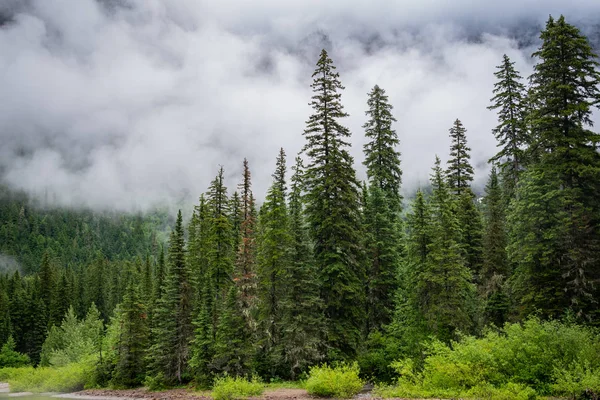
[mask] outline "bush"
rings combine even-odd
[[[15,342],[12,336],[10,336],[7,341],[0,350],[0,368],[16,368],[25,366],[30,364],[30,359],[27,355],[19,353],[15,350],[16,346]]]
[[[233,400],[244,399],[251,396],[258,396],[262,394],[264,390],[264,386],[258,379],[254,378],[250,381],[244,378],[225,376],[224,377],[216,378],[213,385],[212,396],[215,400]]]
[[[398,376],[395,387],[382,387],[377,390],[383,397],[455,397],[500,399],[531,399],[538,395],[565,395],[573,397],[598,393],[600,387],[600,339],[593,330],[572,324],[553,321],[543,322],[533,317],[522,324],[507,324],[501,332],[488,332],[481,338],[466,336],[449,345],[436,341],[429,344],[421,368],[415,368],[415,362],[410,358],[392,364]]]
[[[88,364],[80,363],[82,364],[72,364],[58,368],[41,367],[37,368],[29,367],[10,369],[6,377],[12,392],[22,392],[24,391],[42,393],[40,392],[71,392],[81,390],[85,388],[88,381],[93,374]]]
[[[317,366],[310,368],[309,375],[305,385],[309,394],[324,397],[349,398],[357,394],[365,384],[359,377],[360,372],[357,362],[350,365],[340,364],[334,368],[327,365]]]

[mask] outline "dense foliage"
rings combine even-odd
[[[234,398],[255,384],[247,379],[297,379],[308,375],[307,387],[315,394],[347,397],[359,390],[363,379],[398,384],[381,393],[400,396],[453,396],[530,399],[537,394],[578,396],[586,390],[599,393],[600,341],[596,332],[600,295],[600,136],[592,130],[592,110],[600,104],[598,64],[586,38],[562,18],[549,20],[543,31],[528,92],[513,62],[506,55],[495,73],[497,79],[490,108],[498,111],[498,124],[492,133],[498,139],[499,151],[490,161],[493,167],[484,194],[475,194],[466,127],[458,118],[450,122],[448,162],[433,154],[430,184],[405,201],[400,194],[402,173],[393,108],[383,88],[376,86],[367,94],[364,155],[368,181],[359,184],[350,151],[350,130],[344,125],[343,84],[328,53],[322,50],[313,75],[311,108],[304,135],[306,142],[288,177],[288,157],[282,148],[276,156],[271,184],[260,207],[252,190],[251,164],[245,159],[237,191],[229,192],[222,167],[185,222],[180,211],[164,249],[160,233],[165,217],[105,215],[38,208],[18,195],[0,195],[0,250],[20,262],[24,270],[0,274],[0,362],[6,366],[39,365],[40,369],[5,370],[18,378],[44,376],[62,367],[87,372],[86,383],[99,385],[167,387],[192,382],[201,388],[215,383],[222,398]]]

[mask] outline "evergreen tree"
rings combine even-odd
[[[369,184],[366,194],[364,207],[366,236],[366,248],[369,265],[367,272],[367,331],[376,330],[389,323],[394,306],[393,299],[398,284],[397,280],[400,257],[401,232],[400,225],[401,196],[399,191],[401,182],[400,155],[395,148],[399,142],[396,132],[392,129],[391,124],[396,121],[391,113],[392,107],[384,90],[376,85],[369,94],[367,115],[369,119],[364,125],[366,137],[371,140],[364,146],[365,162]]]
[[[212,362],[212,366],[218,373],[225,373],[235,376],[243,376],[248,377],[251,372],[251,360],[252,352],[251,337],[244,317],[242,313],[241,305],[239,299],[239,291],[237,285],[231,285],[228,292],[223,310],[218,324],[214,346],[214,356]]]
[[[57,323],[61,316],[57,311],[57,273],[56,269],[50,260],[50,256],[48,252],[45,252],[43,256],[38,275],[40,279],[40,296],[45,309],[44,321],[49,327]]]
[[[384,90],[376,85],[371,91],[367,102],[369,109],[365,112],[369,119],[363,126],[365,130],[365,136],[370,141],[364,145],[365,163],[367,170],[367,175],[371,184],[376,184],[385,195],[391,204],[390,208],[399,212],[402,198],[400,194],[400,189],[402,172],[400,166],[400,154],[396,149],[399,143],[398,135],[392,128],[392,123],[396,121],[391,112],[393,108],[389,102]]]
[[[189,343],[192,337],[191,310],[191,289],[188,270],[185,264],[185,249],[183,225],[181,212],[179,210],[175,227],[171,234],[168,257],[168,266],[164,283],[164,291],[158,302],[155,314],[156,324],[154,335],[155,342],[151,349],[151,369],[154,374],[162,374],[163,379],[168,383],[183,382],[187,376],[187,364],[189,356]]]
[[[146,355],[148,340],[148,330],[146,308],[135,284],[130,282],[125,293],[118,318],[119,330],[119,340],[117,344],[117,360],[113,376],[113,382],[119,386],[132,387],[138,386],[142,383],[145,376],[146,369]]]
[[[466,265],[471,271],[475,279],[479,279],[479,275],[483,261],[482,249],[482,244],[483,228],[481,212],[477,206],[475,196],[471,189],[467,187],[462,192],[458,198],[456,214],[458,218],[460,230],[461,230],[460,241],[463,251]]]
[[[281,341],[282,331],[282,315],[281,304],[286,288],[286,275],[292,261],[291,256],[292,239],[289,227],[289,219],[286,198],[287,193],[285,177],[286,171],[286,153],[281,149],[276,162],[276,169],[273,175],[273,181],[267,193],[260,218],[260,227],[258,259],[259,295],[261,329],[261,345],[265,367],[272,376],[276,376],[283,363],[283,358]]]
[[[509,306],[508,299],[504,289],[504,283],[509,276],[508,260],[506,251],[507,241],[505,222],[505,213],[503,199],[496,168],[493,166],[486,189],[486,195],[484,199],[485,211],[485,227],[483,239],[483,265],[480,277],[480,290],[486,302],[484,313],[484,322],[491,322],[498,326],[503,326]]]
[[[251,174],[249,168],[248,161],[244,158],[243,165],[243,180],[239,187],[241,195],[241,208],[240,243],[237,250],[236,267],[236,282],[240,289],[241,303],[242,311],[250,329],[254,330],[256,327],[255,313],[257,297],[256,256],[256,246],[255,242],[256,230],[256,213],[253,194],[251,187]]]
[[[319,295],[320,289],[319,275],[312,257],[311,245],[305,220],[302,193],[304,185],[304,168],[301,157],[297,157],[294,164],[289,200],[289,223],[292,242],[291,255],[291,261],[284,276],[285,288],[284,296],[281,303],[282,325],[282,344],[284,361],[291,379],[295,379],[310,366],[321,360],[323,356],[323,341],[325,328],[323,312],[323,304]]]
[[[0,279],[0,346],[4,345],[8,340],[11,335],[10,306],[10,299],[8,293],[8,282],[4,280],[4,275]],[[16,343],[13,344],[16,346]]]
[[[315,261],[322,282],[321,293],[328,325],[327,338],[331,358],[351,357],[359,344],[364,321],[364,295],[363,284],[365,277],[364,267],[360,265],[361,251],[361,229],[360,222],[358,184],[352,164],[353,160],[347,149],[350,131],[338,121],[347,116],[340,101],[342,87],[339,77],[327,52],[322,50],[311,87],[314,94],[310,104],[314,111],[308,120],[304,135],[307,141],[303,150],[310,160],[305,173],[306,201],[306,211],[314,244]]]
[[[431,242],[428,246],[425,266],[417,278],[416,289],[420,310],[429,330],[439,338],[446,341],[454,338],[456,330],[467,331],[471,326],[471,320],[469,310],[469,302],[473,289],[471,282],[471,274],[465,264],[458,239],[461,236],[457,218],[454,212],[455,208],[454,200],[445,181],[438,157],[430,179],[433,189],[431,200],[432,223],[431,228]]]
[[[470,149],[467,145],[466,130],[459,119],[456,119],[452,127],[449,131],[451,140],[450,157],[448,161],[448,167],[446,171],[449,188],[457,195],[462,194],[465,189],[470,187],[470,183],[473,179],[473,168],[470,163]]]
[[[506,186],[508,199],[513,197],[524,162],[523,157],[523,146],[528,144],[528,133],[526,127],[526,92],[525,87],[521,81],[522,78],[509,57],[505,53],[502,63],[494,74],[498,80],[494,86],[494,96],[491,100],[492,104],[488,109],[493,110],[498,110],[498,125],[492,131],[498,142],[499,152],[491,158],[489,162],[498,163],[503,182]]]
[[[540,227],[544,240],[543,256],[535,261],[538,265],[533,269],[528,260],[536,259],[538,244],[533,247],[524,246],[521,250],[526,258],[518,257],[525,265],[520,266],[529,271],[529,277],[536,285],[550,277],[555,277],[549,285],[558,289],[549,293],[545,303],[540,308],[549,315],[555,315],[559,307],[571,307],[577,314],[592,318],[597,312],[596,302],[600,293],[595,284],[600,278],[599,258],[600,240],[600,205],[597,200],[600,195],[600,156],[597,149],[600,136],[589,129],[592,125],[592,108],[600,104],[600,75],[597,59],[587,39],[561,16],[557,21],[550,17],[541,36],[542,46],[532,55],[538,59],[531,77],[530,103],[532,108],[529,119],[533,137],[529,152],[532,156],[531,176],[527,186],[532,192],[539,193],[544,187],[543,199],[534,199],[528,194],[528,199],[536,204],[548,202],[556,207],[552,216],[549,209],[537,217],[546,221]],[[515,233],[524,231],[529,223],[534,223],[529,216],[518,220],[515,215],[512,220],[516,225],[512,227]],[[537,207],[521,202],[513,210],[521,210]],[[530,293],[529,298],[537,298],[541,293]]]
[[[230,210],[227,195],[227,189],[223,184],[224,174],[223,168],[220,168],[218,174],[209,187],[208,199],[208,204],[211,210],[210,243],[212,244],[208,256],[209,265],[208,278],[209,285],[213,298],[211,302],[213,308],[211,312],[212,326],[212,331],[216,333],[218,318],[218,309],[224,301],[231,285],[234,272],[234,263],[233,232],[229,216]]]

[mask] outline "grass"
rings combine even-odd
[[[334,367],[325,364],[321,366],[311,367],[308,378],[306,382],[305,387],[309,394],[321,397],[348,398],[352,397],[361,391],[365,383],[359,377],[360,370],[357,363],[351,364],[340,364]]]
[[[216,400],[236,400],[245,399],[251,396],[258,396],[262,394],[265,388],[265,385],[257,379],[254,378],[251,380],[239,377],[234,377],[227,376],[215,379],[212,392],[212,397]]]
[[[35,368],[31,367],[11,368],[0,369],[0,381],[9,382],[10,392],[24,392],[24,391],[37,393],[50,392],[70,392],[82,390],[92,375],[89,367],[85,364],[71,364],[58,368],[52,367],[43,367]]]

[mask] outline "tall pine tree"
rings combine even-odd
[[[353,158],[348,152],[350,132],[339,120],[347,116],[340,101],[342,86],[332,61],[326,51],[322,49],[313,78],[312,89],[314,94],[310,104],[314,111],[307,122],[304,134],[306,141],[303,151],[310,160],[305,172],[306,202],[306,211],[314,244],[315,261],[322,281],[321,293],[328,325],[327,340],[332,358],[344,358],[354,355],[359,344],[364,324],[364,267],[360,264],[361,254],[361,234],[358,184],[353,167]]]

